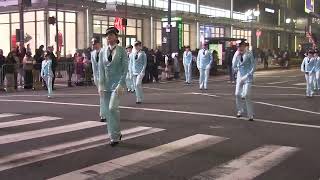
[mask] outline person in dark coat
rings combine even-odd
[[[228,69],[229,77],[229,81],[230,83],[234,83],[235,81],[235,74],[232,67],[232,63],[233,57],[236,51],[237,50],[235,46],[234,46],[227,48],[225,57],[226,61],[226,64]]]
[[[3,51],[4,50],[0,49],[0,79],[1,77],[0,82],[0,90],[3,89],[4,79],[5,75],[4,77],[4,73],[2,69],[2,68],[5,63],[5,56],[3,56]]]

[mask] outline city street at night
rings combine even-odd
[[[96,88],[91,87],[69,88],[59,85],[52,99],[47,99],[45,91],[25,91],[9,94],[2,94],[0,98],[0,144],[1,148],[0,167],[0,179],[13,180],[62,179],[82,179],[165,180],[193,179],[197,180],[220,179],[293,180],[317,180],[320,176],[320,146],[317,139],[320,135],[320,95],[310,98],[305,97],[304,75],[297,69],[285,70],[260,71],[256,73],[255,80],[252,90],[256,121],[250,122],[245,118],[236,118],[234,85],[226,83],[226,76],[210,77],[208,91],[200,91],[196,80],[190,85],[184,85],[183,81],[168,81],[144,85],[145,103],[137,105],[132,94],[127,93],[121,97],[121,125],[123,140],[116,148],[109,146],[105,123],[100,122],[98,114],[98,96]]]

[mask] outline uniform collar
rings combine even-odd
[[[117,44],[116,44],[112,46],[110,45],[108,45],[108,48],[112,50],[116,48]]]

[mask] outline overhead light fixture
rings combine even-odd
[[[265,7],[265,12],[272,13],[273,13],[274,15],[275,11],[274,9],[266,8]]]

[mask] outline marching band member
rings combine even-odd
[[[211,64],[213,63],[213,59],[212,54],[209,50],[208,47],[208,43],[204,43],[203,45],[203,49],[199,50],[197,60],[197,67],[200,73],[200,77],[199,82],[200,85],[199,89],[202,90],[204,89],[207,90],[208,79],[210,74]]]
[[[246,109],[249,121],[253,121],[254,116],[252,104],[251,99],[251,88],[253,81],[253,77],[255,70],[256,65],[254,59],[254,58],[251,52],[247,51],[247,43],[243,41],[241,41],[238,45],[238,50],[235,54],[233,58],[232,66],[235,71],[237,74],[236,90],[235,90],[237,113],[237,117],[240,118],[245,111]]]
[[[304,58],[304,59],[301,65],[301,71],[305,73],[306,85],[306,96],[308,97],[312,97],[314,93],[313,89],[313,85],[315,76],[315,66],[316,62],[313,56],[314,55],[314,51],[313,50],[309,50],[308,52],[308,56]]]
[[[111,142],[109,143],[112,147],[117,145],[121,140],[120,124],[119,97],[124,91],[125,84],[125,80],[128,69],[128,63],[127,54],[125,48],[118,46],[118,36],[119,30],[113,27],[111,27],[106,30],[107,46],[101,50],[99,57],[99,93],[102,98],[104,98],[103,109],[105,109],[104,117],[106,117],[107,121],[107,127]]]
[[[192,76],[192,54],[190,50],[190,46],[187,46],[183,55],[183,63],[185,72],[185,76],[186,82],[187,84],[191,84]]]
[[[141,104],[143,100],[143,95],[142,80],[145,74],[145,72],[147,64],[147,57],[144,51],[142,51],[142,44],[139,40],[134,43],[134,47],[135,49],[133,53],[131,53],[130,60],[132,63],[132,67],[133,81],[134,87],[136,94],[136,102],[137,104]]]
[[[132,63],[133,63],[130,58],[130,56],[132,52],[133,47],[132,45],[128,45],[126,48],[128,59],[128,72],[126,78],[126,82],[127,90],[128,92],[132,92],[133,94],[134,90],[135,92],[133,82],[132,67]]]

